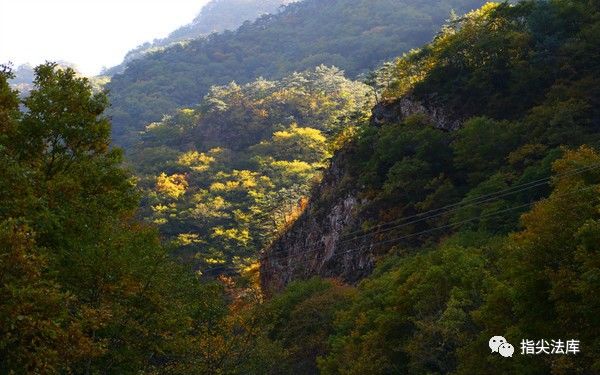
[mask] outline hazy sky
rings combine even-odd
[[[127,51],[146,41],[165,36],[178,27],[190,22],[208,0],[0,0],[0,63],[12,62],[17,65],[28,62],[35,65],[48,60],[63,60],[76,64],[79,70],[88,75],[97,74],[103,66],[109,67],[119,64]]]

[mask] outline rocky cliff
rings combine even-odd
[[[458,129],[461,123],[460,119],[448,113],[442,108],[437,106],[433,106],[413,98],[409,95],[393,101],[387,102],[382,102],[378,104],[373,108],[371,121],[373,125],[380,125],[386,123],[396,123],[400,122],[405,118],[417,114],[423,114],[435,127],[449,131]]]
[[[313,192],[311,201],[305,211],[287,232],[282,235],[268,250],[261,259],[261,282],[264,291],[268,294],[280,290],[292,280],[306,278],[316,275],[327,277],[339,277],[350,282],[358,280],[371,272],[373,265],[373,258],[369,250],[369,238],[356,241],[347,241],[343,234],[350,228],[355,228],[360,219],[360,206],[365,203],[359,199],[357,189],[340,189],[347,172],[345,168],[345,161],[347,153],[335,155],[330,167],[326,172],[321,183]],[[361,250],[350,252],[351,248],[358,248]],[[336,195],[341,190],[345,190],[342,195]]]
[[[261,258],[261,284],[265,293],[269,295],[282,289],[290,282],[296,279],[304,279],[314,276],[341,278],[344,282],[354,283],[370,274],[374,266],[376,256],[386,252],[389,247],[384,245],[374,246],[386,238],[372,231],[362,231],[363,223],[377,221],[377,214],[366,208],[368,200],[357,185],[356,178],[351,169],[352,144],[335,155],[319,186],[314,189],[309,204],[304,212],[293,225],[274,242]],[[380,126],[385,123],[400,123],[407,117],[417,114],[423,115],[436,127],[449,131],[457,129],[461,124],[460,120],[452,118],[441,109],[426,105],[409,97],[405,97],[394,101],[381,103],[373,108],[371,122],[375,126]]]

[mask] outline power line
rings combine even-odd
[[[538,202],[536,201],[521,205],[493,212],[485,215],[481,215],[460,221],[429,229],[392,239],[376,242],[368,245],[372,248],[379,245],[397,242],[402,240],[438,230],[461,225],[476,220],[484,218],[497,216],[504,213],[516,210],[536,204]],[[343,255],[354,252],[364,250],[365,246],[360,246],[343,252],[335,253],[325,261],[328,261],[336,256]],[[588,186],[590,187],[583,188],[564,194],[558,195],[561,197],[571,195],[576,193],[593,189],[598,186]],[[294,265],[304,264],[315,260],[313,259],[305,259],[304,261],[294,262]],[[307,254],[303,252],[300,256]]]
[[[475,207],[479,205],[499,198],[535,188],[544,185],[553,178],[562,177],[579,174],[600,167],[600,163],[585,167],[574,169],[568,172],[518,185],[491,193],[465,200],[436,209],[414,215],[378,225],[367,232],[363,231],[356,231],[352,233],[364,232],[361,235],[338,242],[338,245],[374,234],[378,234],[419,222],[427,220],[459,210],[469,207]],[[482,216],[478,216],[458,222],[449,224],[439,227],[429,229],[398,238],[375,243],[371,243],[371,246],[381,245],[393,241],[397,241],[408,238],[472,221],[529,206],[537,202],[531,202],[526,204]],[[406,220],[453,207],[454,209],[423,217],[417,220],[395,226],[376,232],[376,229],[384,227],[388,225],[401,222]],[[291,255],[280,257],[270,254],[258,259],[262,261],[270,258],[274,258],[278,261],[296,257]],[[236,270],[229,266],[220,266],[207,269],[203,273],[219,270]],[[318,245],[302,253],[304,255],[321,249],[319,241],[312,245]],[[474,202],[468,205],[459,206],[466,202]],[[523,188],[513,191],[515,189],[523,186]],[[344,252],[333,255],[344,254],[348,252]],[[349,236],[347,234],[340,238]],[[481,200],[483,197],[488,199]],[[357,249],[363,249],[362,246]]]
[[[414,215],[402,218],[385,223],[380,224],[367,230],[358,230],[344,234],[344,237],[357,233],[374,231],[375,229],[400,222],[418,217],[424,216],[436,212],[449,209],[473,201],[477,201],[484,198],[493,199],[487,197],[492,197],[498,194],[507,193],[502,196],[513,194],[527,189],[511,192],[512,190],[535,184],[537,185],[532,187],[540,186],[548,182],[554,178],[558,178],[580,173],[600,167],[600,162],[586,167],[577,168],[567,172],[521,184],[515,185],[505,189],[503,189],[476,197],[472,198],[464,199],[460,201],[446,206],[415,214]]]
[[[399,219],[386,223],[381,224],[365,232],[361,235],[350,238],[337,242],[337,246],[349,242],[375,234],[379,234],[428,220],[469,207],[476,207],[480,205],[497,199],[506,196],[514,194],[541,186],[545,185],[552,177],[538,180],[525,184],[520,184],[508,189],[504,189],[468,200],[475,202],[462,206],[458,206],[465,201],[458,202],[445,207],[455,207],[451,210],[443,211],[433,215],[425,216],[419,219],[393,226],[377,232],[374,230],[394,223],[398,223],[408,219],[428,214],[427,212]],[[575,169],[568,172],[554,176],[563,178],[563,177],[582,173],[586,171],[598,168],[600,164],[595,164],[591,166]],[[308,253],[320,250],[320,242],[316,242],[312,248],[304,253]],[[268,254],[260,258],[261,261],[277,256],[273,254]],[[508,191],[517,187],[535,183],[537,184],[513,191]],[[427,211],[434,212],[439,211],[444,208]],[[477,202],[478,199],[489,197],[489,198]],[[282,260],[286,257],[280,257]]]
[[[400,237],[368,244],[372,248],[376,246],[400,241],[409,238],[439,230],[461,225],[476,220],[490,217],[494,217],[504,213],[520,209],[531,206],[537,203],[539,201],[534,201],[522,205],[500,210],[483,215],[479,215],[471,218],[456,222],[406,235]],[[358,251],[364,250],[366,246],[360,246],[338,253],[332,254],[326,261],[326,262],[337,256],[344,255]],[[596,188],[596,186],[589,186],[589,187],[578,189],[568,193],[558,195],[558,197],[568,196],[580,192],[590,190]],[[204,270],[204,272],[208,272],[221,269],[235,270],[233,267],[222,266]],[[294,265],[299,265],[314,261],[316,259],[304,259],[306,260],[294,262]],[[278,261],[292,258],[295,256],[288,256],[276,259]],[[304,252],[295,257],[300,257],[305,255],[309,252]]]

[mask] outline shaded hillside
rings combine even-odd
[[[545,185],[508,195],[474,207],[466,204],[479,196],[505,189],[517,189],[549,176],[551,162],[562,154],[562,146],[597,145],[600,123],[597,48],[593,35],[597,29],[593,16],[582,17],[584,6],[566,1],[551,3],[524,2],[518,6],[490,5],[445,28],[432,43],[398,60],[389,89],[384,93],[385,101],[374,109],[370,126],[364,127],[357,140],[336,156],[322,186],[317,189],[306,212],[273,247],[263,262],[263,281],[267,290],[277,290],[292,280],[313,275],[339,276],[348,281],[355,281],[371,271],[378,256],[397,246],[418,246],[455,232],[454,224],[476,215],[521,205],[544,196],[548,191]],[[521,207],[499,218],[477,220],[458,227],[504,234],[518,227],[518,214],[527,208]],[[435,211],[458,202],[452,212]],[[431,211],[437,214],[433,219],[419,220]],[[402,241],[385,241],[406,236]],[[425,235],[412,236],[423,230]],[[429,230],[441,226],[442,230]]]
[[[294,71],[301,71],[321,64],[338,66],[352,77],[373,68],[382,62],[429,41],[449,16],[452,9],[462,13],[482,4],[480,0],[426,1],[404,0],[397,1],[381,0],[310,0],[288,5],[280,14],[265,16],[253,23],[246,24],[236,31],[213,35],[146,56],[131,63],[125,73],[114,76],[108,87],[111,95],[115,142],[122,144],[131,139],[131,133],[181,106],[192,105],[200,101],[212,85],[221,85],[231,82],[246,83],[260,76],[267,78],[280,78]]]
[[[302,217],[266,252],[260,265],[263,288],[275,296],[254,311],[258,320],[270,313],[261,326],[276,349],[257,351],[286,358],[294,369],[306,368],[308,362],[324,374],[596,374],[600,366],[600,303],[598,299],[600,266],[600,168],[599,57],[600,8],[597,1],[554,0],[521,2],[517,5],[491,4],[444,29],[434,42],[399,60],[383,104],[375,108],[371,124],[363,128],[356,141],[337,154]],[[507,352],[490,352],[490,337],[500,335],[514,347]],[[336,283],[315,276],[340,278],[357,286],[343,295]],[[543,349],[530,355],[529,345]]]
[[[210,0],[201,10],[191,23],[181,27],[169,34],[166,38],[156,39],[151,42],[147,42],[128,52],[122,64],[105,70],[100,74],[111,76],[124,71],[128,63],[149,53],[156,52],[176,43],[203,37],[215,32],[221,32],[227,30],[235,30],[246,21],[252,21],[265,14],[276,13],[279,7],[292,1],[293,0]]]

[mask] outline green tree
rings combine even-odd
[[[121,152],[109,148],[109,123],[102,114],[107,102],[104,94],[92,94],[90,83],[69,69],[59,69],[52,63],[36,68],[35,86],[24,103],[27,110],[19,114],[2,75],[2,133],[0,137],[0,157],[3,162],[0,171],[0,242],[2,274],[0,312],[2,323],[0,351],[3,370],[18,372],[138,373],[160,368],[178,360],[200,327],[215,323],[219,318],[222,304],[218,287],[199,284],[194,275],[175,264],[167,248],[161,246],[156,230],[136,221],[134,217],[138,202],[138,194],[129,174],[121,167]]]
[[[597,299],[590,297],[599,290],[595,277],[599,270],[598,241],[598,214],[600,174],[596,168],[584,172],[554,179],[552,194],[548,198],[537,203],[531,211],[523,216],[524,229],[512,235],[501,260],[501,283],[486,299],[485,305],[474,315],[483,329],[481,337],[464,351],[465,357],[463,361],[464,372],[475,371],[475,364],[470,361],[468,353],[482,353],[482,344],[485,336],[492,332],[499,332],[506,335],[507,339],[518,342],[522,339],[581,339],[582,354],[575,356],[567,356],[554,360],[549,357],[534,358],[520,357],[509,365],[497,366],[498,373],[509,371],[531,374],[543,372],[570,373],[585,369],[593,373],[598,366],[598,331],[599,323],[597,314],[600,308]],[[563,157],[554,163],[554,173],[564,174],[577,169],[597,165],[600,161],[598,154],[587,146],[577,150],[567,151]],[[489,362],[480,362],[480,366],[490,366]],[[499,364],[488,357],[494,366]]]

